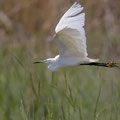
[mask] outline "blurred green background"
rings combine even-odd
[[[49,57],[53,57],[58,54],[58,49],[54,41],[52,41],[55,27],[61,17],[65,11],[76,1],[72,0],[0,0],[0,120],[120,120],[120,69],[114,68],[105,68],[84,66],[68,68],[65,68],[53,73],[48,70],[46,65],[42,64],[32,65],[32,62],[36,60],[42,60]],[[84,7],[84,11],[86,14],[86,23],[85,28],[86,32],[89,57],[94,58],[99,58],[103,62],[117,61],[120,62],[120,0],[76,0]]]

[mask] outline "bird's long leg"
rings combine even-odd
[[[96,66],[109,67],[119,67],[120,64],[115,62],[102,63],[96,62],[93,62],[89,63],[83,63],[79,65],[85,65]]]

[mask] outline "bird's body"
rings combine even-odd
[[[62,17],[56,27],[55,30],[56,33],[54,39],[56,42],[59,48],[59,55],[58,55],[54,58],[50,58],[42,61],[36,62],[33,63],[47,63],[48,65],[48,69],[52,71],[56,71],[63,67],[73,66],[84,65],[97,65],[97,63],[98,59],[94,59],[88,58],[87,47],[86,43],[86,39],[84,27],[85,23],[85,13],[81,13],[82,9],[83,11],[83,7],[81,7],[81,5],[76,2],[70,7],[70,8]],[[107,62],[106,64],[99,64],[98,62],[98,66],[107,66]],[[93,63],[95,64],[90,64]]]
[[[84,63],[89,63],[99,61],[96,59],[91,59],[87,58],[87,57],[83,59],[78,57],[63,57],[59,55],[55,56],[55,58],[50,58],[36,63],[47,63],[48,65],[48,69],[52,71],[56,71],[63,67],[68,67],[77,66]]]

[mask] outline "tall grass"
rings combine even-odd
[[[119,95],[119,85],[115,83],[119,82],[119,70],[114,69],[100,68],[85,66],[78,67],[72,68],[66,68],[61,70],[57,72],[51,72],[47,70],[46,65],[41,65],[43,64],[32,66],[31,63],[27,64],[29,58],[25,57],[23,62],[20,57],[14,57],[14,62],[11,69],[11,65],[8,61],[8,67],[2,69],[0,78],[1,78],[0,90],[2,91],[0,95],[1,97],[0,103],[1,119],[7,119],[33,120],[45,119],[46,120],[54,120],[58,119],[65,120],[87,120],[85,119],[94,120],[109,120],[119,119],[119,112],[120,108],[119,103],[120,98]],[[108,77],[112,74],[112,78]]]

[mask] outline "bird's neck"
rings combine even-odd
[[[59,61],[59,55],[54,58],[51,58],[47,59],[48,63],[48,69],[52,71],[56,71],[60,68]]]

